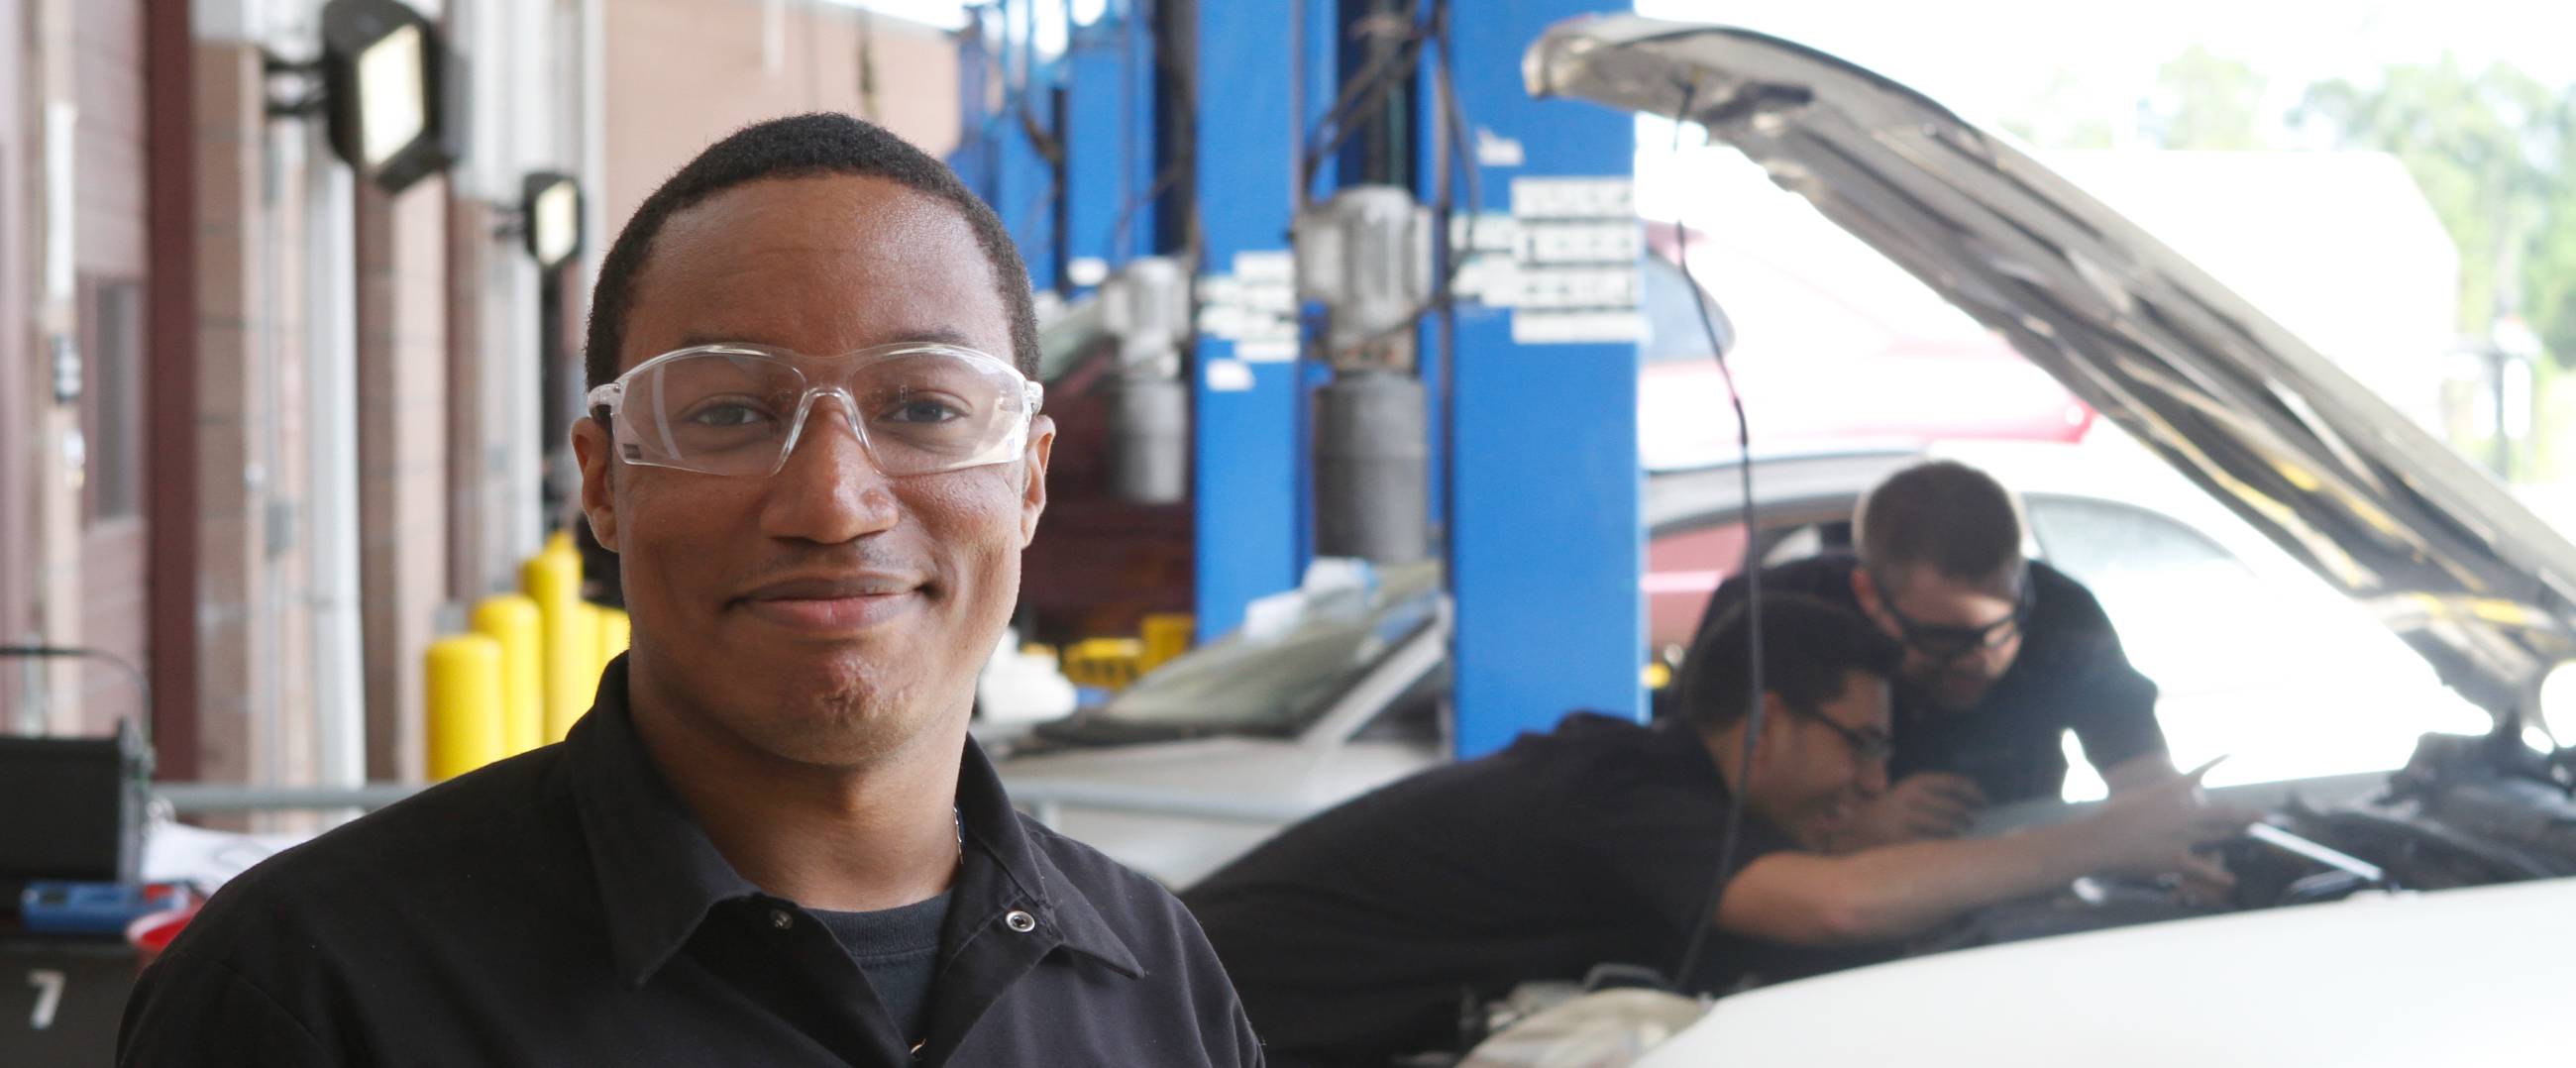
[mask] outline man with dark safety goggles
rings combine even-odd
[[[1834,844],[1845,849],[1957,836],[1987,805],[2060,795],[2068,769],[2061,739],[2071,729],[2114,794],[2172,779],[2177,774],[2155,715],[2156,685],[2129,665],[2110,621],[2091,592],[2065,573],[2023,555],[2023,523],[2013,495],[1989,475],[1957,462],[1935,461],[1894,473],[1867,494],[1856,513],[1853,554],[1830,554],[1764,568],[1763,590],[1803,593],[1854,609],[1904,647],[1895,701],[1896,744],[1889,765],[1890,786],[1862,804]],[[1708,607],[1702,628],[1744,599],[1741,578],[1722,584]],[[2226,874],[2205,858],[2181,857],[2175,862],[2187,875],[2223,885]]]
[[[1686,993],[1718,993],[1886,956],[1893,946],[1985,907],[2048,892],[2084,875],[2153,876],[2194,846],[2239,834],[2252,814],[2206,803],[2194,774],[2128,792],[2084,816],[2019,834],[1828,851],[1868,798],[1887,791],[1886,759],[1906,743],[1890,719],[1890,683],[1905,655],[1879,625],[1814,597],[1764,591],[1758,622],[1740,607],[1720,615],[1693,643],[1666,715],[1649,725],[1597,714],[1571,714],[1550,731],[1524,733],[1502,752],[1421,772],[1296,823],[1184,892],[1238,988],[1276,1067],[1382,1066],[1424,1051],[1453,1052],[1477,1040],[1482,1007],[1526,983],[1580,980],[1604,963],[1655,972]]]

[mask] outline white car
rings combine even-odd
[[[1892,1053],[1920,1064],[2497,1064],[2565,1061],[2564,1020],[2576,974],[2562,929],[2576,899],[2576,756],[2543,728],[2576,741],[2576,710],[2544,704],[2543,686],[2576,656],[2576,549],[2477,471],[2261,312],[2093,198],[1912,90],[1821,53],[1749,31],[1609,15],[1559,24],[1535,43],[1523,66],[1532,92],[1694,121],[2015,347],[2332,589],[2374,614],[2456,693],[2487,715],[2475,734],[2426,734],[2405,768],[2359,799],[2285,798],[2267,821],[2308,840],[2294,850],[2251,839],[2230,848],[2239,879],[2235,913],[2127,927],[2189,914],[2101,888],[1972,917],[1935,948],[1983,946],[1782,984],[1729,998],[1637,1064],[1878,1064]],[[2149,642],[2112,609],[2133,647]]]

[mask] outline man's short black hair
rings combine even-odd
[[[1010,324],[1011,359],[1025,375],[1036,376],[1039,351],[1034,303],[1026,267],[996,213],[939,160],[879,126],[839,113],[810,113],[764,121],[745,127],[708,147],[651,193],[626,223],[601,263],[587,326],[585,357],[586,380],[592,389],[616,378],[637,281],[668,218],[725,190],[759,180],[835,175],[880,177],[951,203],[963,215],[992,268]]]
[[[1841,695],[1852,672],[1859,672],[1887,679],[1894,677],[1903,653],[1895,642],[1859,615],[1809,595],[1780,593],[1761,596],[1763,687],[1796,709],[1811,710]],[[1740,602],[1702,631],[1688,653],[1677,686],[1677,716],[1705,733],[1730,727],[1750,714],[1750,611]]]
[[[1874,575],[1887,576],[1927,565],[1944,578],[2008,595],[2016,594],[2022,567],[2023,520],[2011,493],[1990,475],[1955,461],[1932,461],[1898,471],[1869,492],[1858,510],[1855,539],[1861,561]]]

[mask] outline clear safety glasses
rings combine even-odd
[[[586,395],[590,410],[605,413],[618,457],[629,463],[719,475],[768,476],[783,468],[821,398],[832,398],[873,463],[888,476],[928,474],[1019,459],[1044,392],[1008,362],[975,349],[909,341],[823,358],[756,344],[717,344],[685,348],[653,357]]]

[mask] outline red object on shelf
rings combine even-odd
[[[192,896],[182,907],[137,917],[126,928],[126,940],[140,952],[139,964],[147,965],[166,949],[198,912],[203,903]]]

